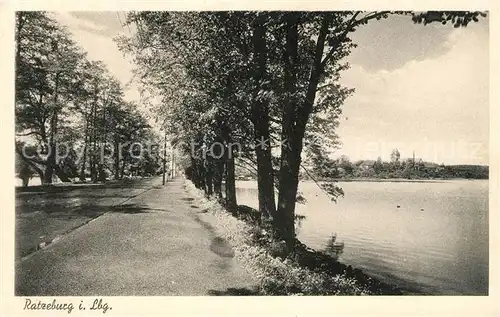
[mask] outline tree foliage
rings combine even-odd
[[[15,104],[16,124],[16,159],[22,164],[29,167],[29,171],[36,172],[44,184],[52,184],[54,173],[63,181],[69,181],[78,176],[84,181],[89,173],[93,181],[105,180],[110,163],[99,154],[112,144],[142,139],[148,127],[146,120],[137,110],[137,105],[128,103],[123,98],[123,90],[119,82],[108,71],[102,62],[89,61],[84,51],[74,42],[66,29],[57,23],[50,13],[42,12],[25,12],[21,11],[16,13],[16,100]],[[127,157],[119,154],[113,163],[125,165]],[[20,177],[29,174],[27,168],[23,167],[20,172]],[[115,168],[115,177],[123,177],[123,167],[120,175]],[[122,151],[127,152],[125,146]]]
[[[224,174],[226,186],[225,202],[234,212],[236,204],[234,193],[234,166],[238,165],[256,174],[258,186],[259,208],[263,224],[268,224],[277,238],[285,240],[289,251],[295,243],[295,205],[297,200],[299,177],[302,169],[312,178],[324,176],[324,170],[335,166],[328,153],[340,143],[334,129],[339,125],[343,102],[355,91],[338,83],[342,72],[350,67],[344,60],[355,46],[350,37],[353,32],[375,20],[385,19],[392,14],[406,15],[416,23],[449,22],[462,27],[484,15],[479,12],[371,12],[353,11],[329,12],[134,12],[129,14],[127,23],[135,23],[138,31],[135,36],[118,38],[121,49],[133,57],[137,67],[136,72],[143,87],[153,95],[159,95],[162,102],[156,110],[159,118],[187,157],[186,173],[196,186],[204,189],[207,195],[215,194],[222,200],[221,185]],[[344,193],[333,183],[323,184],[317,183],[334,200]],[[353,173],[356,168],[348,159],[339,163],[342,170]],[[216,144],[222,144],[221,153],[210,154]],[[228,151],[233,142],[239,145],[237,152]],[[304,167],[303,161],[313,165],[312,172]]]

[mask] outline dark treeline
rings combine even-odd
[[[379,156],[377,160],[360,160],[352,162],[347,156],[343,155],[337,159],[323,162],[323,165],[313,166],[312,169],[320,179],[345,179],[358,178],[363,179],[367,178],[382,179],[451,179],[455,178],[474,179],[489,179],[489,170],[488,166],[476,165],[447,165],[423,161],[422,159],[410,158],[402,159],[399,151],[395,148],[392,152],[390,161],[383,161]],[[301,179],[307,179],[308,175],[303,172]]]
[[[340,75],[350,66],[344,60],[355,46],[350,37],[360,27],[370,27],[370,22],[386,18],[394,13],[408,16],[408,23],[448,23],[456,27],[465,26],[485,14],[478,12],[369,12],[353,11],[331,12],[241,12],[133,12],[128,15],[126,23],[135,24],[137,31],[133,36],[118,39],[120,48],[135,60],[137,76],[141,84],[150,95],[162,101],[156,109],[157,117],[172,138],[172,142],[185,157],[181,162],[188,178],[208,195],[217,197],[233,212],[237,207],[235,184],[235,167],[246,169],[257,175],[259,210],[263,226],[269,226],[275,237],[285,242],[288,251],[294,250],[295,242],[295,207],[300,174],[304,171],[313,178],[328,164],[329,153],[339,144],[336,132],[343,102],[354,91],[339,84]],[[334,201],[343,191],[333,182],[321,182],[320,186]],[[317,166],[312,171],[305,166]]]
[[[360,180],[383,179],[419,179],[423,180],[428,179],[489,179],[489,166],[483,165],[450,165],[440,164],[419,160],[414,162],[413,159],[407,159],[395,164],[394,163],[380,160],[365,160],[351,161],[348,157],[344,156],[334,160],[328,168],[323,168],[309,167],[315,176],[315,180],[321,181],[336,180]],[[256,180],[255,174],[245,169],[237,169],[236,174],[237,180]],[[302,171],[299,176],[300,180],[312,180],[310,174]]]
[[[138,111],[136,103],[124,101],[124,92],[118,81],[108,71],[103,63],[88,60],[84,51],[72,40],[70,35],[48,12],[16,12],[16,100],[15,104],[16,126],[16,171],[26,187],[33,176],[38,176],[43,184],[51,184],[56,176],[63,182],[75,180],[86,181],[89,177],[92,182],[104,181],[108,178],[120,179],[128,174],[154,174],[160,166],[158,160],[151,151],[144,151],[142,158],[137,158],[139,148],[130,148],[135,141],[145,145],[145,140],[154,143],[155,138],[143,114]]]

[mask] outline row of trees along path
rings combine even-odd
[[[447,23],[457,27],[464,26],[486,14],[478,12],[371,12],[351,11],[329,12],[130,12],[124,24],[135,24],[137,33],[117,39],[121,50],[134,59],[136,75],[143,89],[158,102],[151,106],[175,145],[185,156],[183,163],[187,176],[208,195],[216,195],[232,211],[236,210],[235,169],[237,165],[254,171],[257,176],[259,208],[263,224],[270,227],[276,238],[285,241],[288,252],[292,250],[295,244],[295,205],[297,200],[299,176],[304,160],[319,165],[328,165],[330,151],[339,144],[335,129],[338,125],[343,102],[354,91],[339,84],[341,73],[349,67],[344,59],[355,46],[350,37],[358,29],[395,14],[408,16],[408,23]],[[65,31],[43,13],[19,13],[17,18],[16,85],[16,110],[18,131],[33,135],[53,148],[59,138],[79,137],[82,147],[94,148],[109,137],[112,141],[140,137],[145,124],[132,105],[122,101],[122,91],[100,63],[88,62],[82,52],[69,38]],[[46,182],[50,182],[53,171],[62,175],[60,167],[50,154],[45,161],[28,161]],[[334,201],[343,191],[333,183],[317,183]],[[80,114],[78,128],[71,125],[69,112]],[[91,172],[96,170],[95,158],[92,154],[88,156]],[[114,164],[117,176],[119,164]],[[221,193],[224,179],[225,193]]]
[[[130,153],[130,147],[134,142],[155,141],[154,136],[144,115],[139,112],[137,103],[124,100],[124,92],[118,80],[111,75],[102,62],[89,60],[83,50],[74,42],[66,29],[58,23],[52,15],[47,12],[33,12],[17,12],[16,17],[16,57],[16,100],[15,104],[16,126],[16,154],[18,171],[26,186],[32,173],[37,173],[43,184],[51,184],[55,173],[60,180],[67,182],[74,178],[85,180],[88,174],[94,182],[106,180],[107,174],[118,180],[131,169],[140,168],[146,172],[153,173],[160,165],[147,152],[139,162]],[[112,151],[113,155],[101,155]]]
[[[339,12],[133,12],[128,15],[126,23],[135,24],[137,31],[134,36],[119,39],[120,48],[133,57],[142,86],[162,102],[154,109],[174,139],[174,144],[186,155],[185,166],[188,177],[208,195],[217,195],[231,212],[237,208],[235,185],[235,166],[239,165],[255,172],[257,176],[259,208],[263,224],[271,227],[275,237],[286,242],[287,250],[292,251],[295,244],[295,205],[297,200],[299,177],[303,159],[321,165],[330,160],[328,154],[339,142],[334,130],[338,126],[342,103],[354,91],[339,84],[340,74],[349,67],[344,59],[355,46],[349,36],[359,28],[369,26],[370,22],[396,14],[408,16],[408,23],[447,23],[457,27],[464,26],[486,14],[479,12],[375,12],[343,11]],[[334,201],[343,191],[333,183],[321,183],[322,188]],[[221,192],[223,179],[225,183],[225,195]]]

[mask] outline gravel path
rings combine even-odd
[[[224,241],[214,235],[209,226],[202,222],[197,215],[201,210],[195,197],[190,197],[184,188],[184,180],[178,179],[168,183],[165,187],[160,185],[159,180],[145,183],[149,188],[141,193],[62,237],[47,247],[24,258],[16,263],[16,295],[21,296],[37,295],[42,296],[116,296],[219,295],[233,295],[250,294],[254,283],[249,275],[236,263],[230,246]]]

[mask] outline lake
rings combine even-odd
[[[296,213],[307,217],[300,224],[297,235],[299,239],[310,247],[319,250],[324,250],[331,235],[337,234],[337,241],[345,243],[344,251],[339,260],[382,280],[396,285],[414,288],[426,294],[460,295],[488,295],[488,254],[489,250],[488,235],[488,180],[452,180],[438,182],[338,182],[345,192],[345,197],[334,203],[312,182],[301,182],[299,189],[307,200],[305,205],[297,204]],[[256,182],[250,181],[238,181],[237,186],[238,204],[243,204],[258,208]]]

